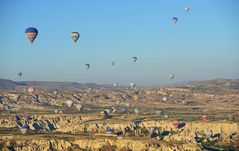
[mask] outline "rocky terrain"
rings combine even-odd
[[[154,150],[238,150],[239,138],[239,80],[235,80],[215,79],[217,80],[188,82],[172,86],[168,86],[153,88],[140,88],[131,89],[127,87],[114,87],[107,85],[87,84],[56,82],[16,82],[8,80],[0,80],[0,150],[91,150],[93,151],[98,150],[134,150],[132,151]],[[27,129],[22,125],[29,126]]]

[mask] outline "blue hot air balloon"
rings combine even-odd
[[[173,17],[172,20],[175,25],[178,21],[178,18],[177,17]]]
[[[31,44],[32,43],[33,43],[38,34],[38,30],[34,27],[30,27],[25,30],[25,34],[26,34]]]

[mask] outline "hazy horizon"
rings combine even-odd
[[[127,85],[131,82],[135,82],[139,85],[144,86],[153,86],[171,84],[186,81],[194,81],[209,80],[218,78],[233,79],[239,79],[239,1],[235,0],[228,1],[224,0],[180,1],[182,0],[173,1],[153,0],[149,2],[132,0],[133,1],[112,1],[108,0],[98,1],[76,1],[76,0],[61,2],[53,0],[51,1],[22,1],[12,0],[12,1],[0,1],[0,16],[2,20],[0,27],[0,78],[16,81],[46,81],[109,84],[117,82],[121,85]],[[30,44],[25,34],[25,29],[32,26],[37,28],[39,32],[37,37],[33,44]],[[74,31],[80,32],[80,39],[75,43],[71,40],[70,35]],[[174,25],[171,19],[178,16],[178,22]],[[132,56],[138,57],[137,63],[132,63]],[[87,63],[91,64],[90,70],[86,70],[84,65]],[[172,72],[175,76],[174,81],[168,77]],[[191,9],[188,14],[184,10],[187,5]],[[18,71],[24,73],[20,79],[17,75]],[[115,65],[111,66],[111,61],[115,61]]]

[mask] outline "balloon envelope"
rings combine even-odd
[[[189,7],[185,7],[185,11],[188,12],[190,11],[190,8]]]
[[[172,20],[175,25],[178,21],[178,18],[177,17],[173,17]]]
[[[204,121],[207,121],[208,120],[208,116],[206,115],[202,115],[201,119]]]
[[[20,78],[22,76],[22,72],[19,72],[18,75]]]
[[[73,101],[71,100],[67,100],[66,103],[68,107],[72,107],[73,103]]]
[[[173,122],[173,126],[174,128],[178,128],[180,123],[179,120],[174,120]]]
[[[80,35],[78,32],[72,32],[71,35],[72,40],[75,42],[79,39]]]
[[[30,27],[25,30],[25,34],[26,34],[31,44],[32,43],[33,43],[38,34],[38,30],[34,27]]]
[[[81,104],[77,104],[76,107],[77,110],[80,111],[82,110],[83,106]]]
[[[170,77],[172,79],[174,79],[175,75],[174,77],[174,74],[171,74]]]
[[[117,82],[113,84],[114,87],[118,87],[118,83]]]
[[[90,67],[90,64],[85,64],[87,71]]]
[[[133,90],[136,86],[136,83],[132,83],[134,82],[130,83],[130,86]]]
[[[135,62],[137,61],[137,57],[132,57],[134,63]]]
[[[35,90],[33,86],[29,86],[28,88],[28,92],[31,93],[33,93]]]

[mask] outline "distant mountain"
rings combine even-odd
[[[18,86],[20,85],[16,82],[6,79],[0,79],[0,90],[13,90]]]
[[[20,88],[25,88],[30,85],[32,85],[32,86],[42,90],[56,90],[54,89],[61,90],[70,90],[72,91],[82,89],[89,89],[87,88],[97,89],[101,87],[103,87],[99,85],[94,83],[90,83],[82,84],[75,82],[60,82],[42,81],[21,81],[17,82],[6,79],[0,79],[0,89],[1,91],[6,90],[14,90]]]
[[[112,88],[112,85],[106,85],[108,84],[100,85],[93,83],[88,83],[82,84],[75,82],[61,82],[41,81],[17,81],[19,82],[9,80],[7,79],[0,79],[0,91],[10,90],[14,90],[18,89],[25,88],[30,85],[31,85],[41,90],[56,90],[54,89],[60,90],[64,90],[73,91],[81,89],[86,89],[90,88],[94,89],[105,88]],[[186,81],[178,83],[169,86],[178,87],[186,87],[190,86],[193,87],[200,89],[215,88],[215,90],[224,89],[230,89],[239,90],[239,80],[225,79],[219,78],[217,79],[201,81]],[[157,86],[160,87],[165,87],[163,86]],[[122,88],[124,87],[126,86],[122,86]]]

